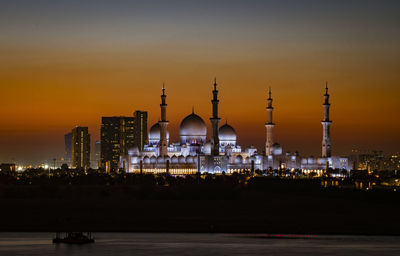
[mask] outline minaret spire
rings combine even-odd
[[[328,93],[328,82],[326,80],[326,84],[325,91],[326,89],[325,95],[329,94]]]
[[[268,156],[272,155],[271,148],[272,150],[273,140],[273,132],[275,124],[273,122],[273,108],[272,103],[273,99],[272,98],[271,87],[269,87],[267,103],[267,109],[266,107],[267,113],[267,121],[265,125],[266,127],[266,146],[265,151],[267,156]]]
[[[329,96],[328,89],[328,82],[326,82],[323,107],[324,109],[324,118],[321,123],[322,123],[323,127],[322,151],[322,157],[331,157],[331,150],[330,131],[330,126],[332,122],[330,119],[329,114],[330,105],[329,100],[330,94]]]
[[[163,81],[162,94],[163,95],[165,95],[165,83]]]
[[[168,154],[168,150],[167,133],[168,122],[166,118],[166,112],[167,108],[166,99],[165,88],[165,84],[163,83],[162,91],[160,109],[161,107],[161,120],[159,121],[160,129],[160,140],[159,144],[160,152],[160,156],[165,156]]]
[[[220,120],[218,116],[218,106],[219,102],[218,97],[218,92],[217,87],[216,78],[214,78],[214,90],[212,91],[213,95],[213,99],[211,100],[212,104],[212,116],[210,120],[212,124],[212,128],[211,147],[211,154],[215,156],[219,156],[219,145],[218,124]]]

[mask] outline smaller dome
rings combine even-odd
[[[224,125],[219,128],[219,137],[220,143],[222,146],[227,145],[235,146],[236,144],[237,136],[235,131],[234,128],[226,123],[225,125]]]
[[[148,136],[149,142],[150,145],[154,145],[159,143],[160,139],[160,126],[158,122],[157,122],[150,128]],[[167,130],[167,143],[169,140],[170,135],[168,129]]]
[[[134,156],[132,155],[135,155],[136,156],[140,154],[140,151],[138,147],[136,146],[133,147],[129,149],[128,150],[128,155]]]
[[[279,145],[281,144],[275,143],[272,146],[271,151],[272,155],[282,155],[282,147]]]

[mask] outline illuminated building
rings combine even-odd
[[[387,170],[400,170],[400,154],[398,151],[397,153],[390,156],[388,160],[388,166]]]
[[[124,116],[106,117],[102,117],[100,151],[100,166],[108,171],[113,170],[117,170],[119,161],[121,155],[128,155],[128,150],[136,146],[141,150],[142,150],[147,142],[147,112],[141,111],[135,111],[133,116],[129,117]]]
[[[171,143],[167,127],[168,123],[166,113],[167,109],[165,87],[162,90],[160,109],[161,109],[161,120],[150,128],[149,135],[149,142],[141,151],[137,146],[130,149],[127,155],[122,155],[120,161],[120,167],[129,172],[135,172],[139,171],[157,173],[169,171],[172,174],[191,174],[199,172],[218,173],[240,171],[255,169],[262,169],[262,162],[263,156],[257,155],[257,151],[254,147],[250,147],[243,151],[241,147],[236,143],[237,137],[236,133],[233,127],[226,123],[220,127],[218,127],[220,119],[218,112],[218,105],[219,103],[217,85],[216,81],[214,80],[212,95],[212,116],[210,119],[212,126],[212,133],[210,141],[206,141],[207,135],[207,127],[203,119],[194,112],[194,111],[183,119],[180,125],[180,141]]]
[[[135,117],[130,117],[116,116],[114,117],[102,117],[101,132],[101,142],[100,140],[101,153],[100,157],[101,167],[108,171],[113,170],[118,170],[118,165],[119,159],[121,154],[127,154],[129,148],[132,148],[134,145],[134,123]]]
[[[322,157],[318,158],[309,157],[301,159],[297,152],[292,153],[288,152],[284,153],[281,146],[273,140],[273,133],[275,125],[272,120],[272,95],[270,89],[268,93],[267,110],[265,154],[260,154],[255,147],[248,147],[243,150],[241,146],[237,144],[237,135],[233,127],[226,123],[219,127],[220,118],[218,112],[219,99],[216,80],[214,80],[212,95],[212,115],[210,119],[212,132],[209,142],[207,139],[207,127],[203,119],[194,112],[185,117],[180,124],[180,141],[176,142],[170,141],[166,111],[167,109],[165,87],[162,88],[160,110],[161,108],[161,120],[150,128],[149,135],[149,143],[141,149],[137,146],[130,149],[127,154],[121,155],[118,166],[128,172],[140,172],[182,174],[205,173],[231,173],[235,172],[273,169],[301,169],[305,171],[316,170],[322,171],[328,168],[350,169],[350,164],[347,157],[331,157],[329,129],[331,121],[329,117],[329,98],[327,86],[325,94],[323,129],[324,127]]]
[[[88,132],[88,127],[79,127],[79,126],[72,129],[72,160],[71,167],[73,168],[82,169],[86,169],[90,167],[90,135]]]
[[[363,151],[357,150],[353,150],[351,157],[353,161],[354,165],[354,169],[358,170],[379,171],[393,171],[400,170],[400,153],[393,154],[389,156],[385,156],[382,151],[376,150],[368,151],[370,150]]]
[[[0,165],[0,172],[12,172],[16,171],[16,164],[12,163],[3,163],[1,164]]]
[[[64,157],[64,161],[70,164],[72,159],[72,133],[69,133],[64,135],[65,150]]]
[[[95,141],[94,147],[95,145],[94,155],[92,165],[91,163],[92,168],[98,168],[100,167],[101,149],[101,145],[100,141]]]
[[[134,114],[134,145],[138,146],[139,150],[143,150],[144,146],[147,142],[147,112],[145,111],[135,111]]]

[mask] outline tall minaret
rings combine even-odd
[[[220,119],[218,116],[218,102],[219,104],[218,95],[218,91],[216,87],[217,86],[216,79],[215,77],[214,82],[213,99],[211,100],[212,104],[213,115],[210,119],[210,120],[212,124],[212,128],[211,147],[211,153],[214,157],[219,155],[219,144],[218,125]]]
[[[166,156],[168,153],[167,136],[167,132],[168,122],[166,119],[166,113],[167,107],[166,100],[165,87],[163,83],[160,108],[161,108],[161,120],[159,121],[160,129],[160,140],[159,144],[160,152],[160,156]]]
[[[324,105],[323,103],[324,111],[324,118],[321,123],[322,123],[323,127],[322,152],[322,157],[331,157],[331,151],[330,130],[330,126],[332,122],[329,117],[329,109],[330,107],[328,89],[328,84],[326,81],[326,87],[325,89],[326,91],[324,95]]]
[[[266,109],[267,109],[267,123],[265,124],[266,128],[266,146],[265,151],[267,156],[269,156],[273,153],[271,151],[273,143],[273,130],[275,125],[272,121],[272,117],[273,111],[271,93],[271,88],[269,88],[269,96],[267,100],[268,105]]]

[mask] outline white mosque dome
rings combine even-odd
[[[160,140],[160,126],[158,122],[157,122],[150,128],[148,137],[149,139],[149,144],[152,145],[158,144]],[[169,132],[167,129],[167,143],[169,140],[169,136],[170,138]]]
[[[226,123],[226,124],[220,127],[219,130],[219,138],[221,146],[229,145],[234,146],[236,145],[237,136],[235,131],[232,126],[231,126]]]
[[[180,135],[181,141],[182,143],[197,144],[204,144],[204,143],[206,139],[207,132],[207,128],[205,123],[201,117],[193,113],[183,119],[180,126]]]

